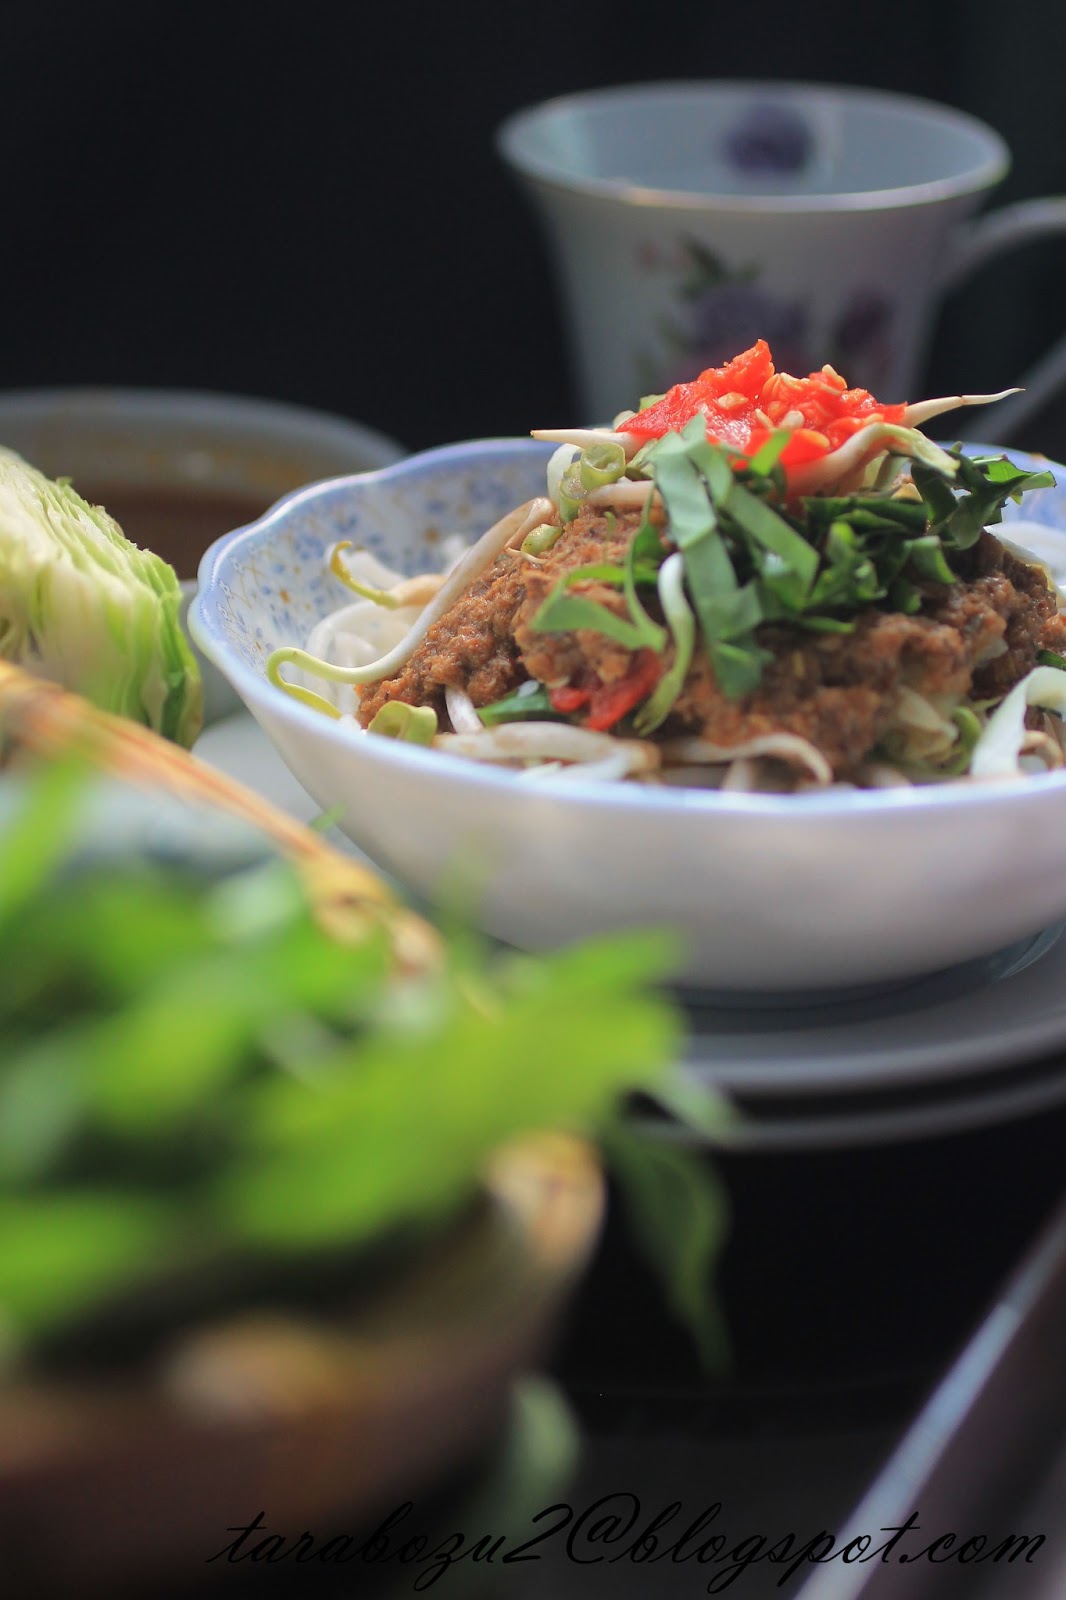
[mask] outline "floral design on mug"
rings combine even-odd
[[[769,343],[782,370],[805,372],[811,368],[807,316],[802,300],[777,297],[759,286],[759,270],[750,266],[731,270],[707,247],[695,239],[679,241],[681,279],[676,290],[680,316],[663,324],[659,330],[665,352],[658,360],[641,362],[650,388],[665,388],[678,381],[686,381],[707,367],[720,365],[761,338]],[[643,255],[640,264],[651,266],[651,257]]]
[[[748,177],[781,176],[796,176],[808,166],[814,150],[814,135],[805,118],[791,106],[771,102],[753,103],[727,133],[722,144],[721,156],[726,165]]]
[[[830,363],[844,374],[850,384],[878,392],[892,366],[897,305],[880,289],[860,288],[852,293],[827,328],[818,331],[803,300],[774,293],[762,287],[757,266],[730,268],[701,241],[685,238],[670,251],[659,242],[638,245],[637,261],[642,272],[669,271],[677,280],[674,292],[678,313],[658,324],[659,352],[654,358],[645,350],[638,362],[644,390],[658,392],[677,382],[690,380],[707,367],[719,366],[760,339],[769,342],[780,370],[803,374]]]
[[[849,382],[879,392],[893,364],[893,341],[896,306],[882,291],[869,289],[854,292],[833,325],[831,362],[848,376]]]

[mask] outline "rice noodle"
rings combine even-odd
[[[524,769],[519,776],[527,781],[540,782],[555,780],[564,782],[579,779],[583,781],[618,782],[630,776],[641,775],[632,771],[630,753],[624,750],[616,752],[597,760],[574,763],[567,765],[557,762],[550,762]]]
[[[434,741],[434,747],[450,753],[493,762],[509,762],[541,759],[574,762],[601,761],[616,755],[625,756],[625,775],[656,769],[660,762],[660,748],[649,741],[620,739],[616,736],[563,723],[531,720],[501,725],[475,734],[440,734]]]
[[[476,578],[482,574],[510,544],[519,544],[529,531],[554,516],[555,509],[548,498],[536,497],[503,517],[466,551],[404,637],[386,654],[367,664],[346,669],[338,668],[296,648],[284,648],[274,652],[268,664],[268,672],[277,681],[280,664],[289,663],[315,676],[346,684],[365,684],[379,681],[401,670],[422,641],[431,626],[445,614]]]
[[[1061,768],[1064,764],[1063,750],[1058,740],[1047,730],[1027,729],[1022,739],[1020,749],[1020,756],[1037,756],[1048,769]]]
[[[946,726],[954,726],[946,723],[944,718],[928,699],[905,685],[899,689],[894,711],[895,720],[899,723],[927,731],[942,732]]]
[[[397,600],[401,606],[410,606],[423,607],[436,597],[446,580],[446,573],[424,573],[403,580],[394,586],[390,592],[393,599]]]
[[[484,733],[484,726],[468,693],[450,685],[445,688],[445,701],[449,719],[453,728],[457,734],[466,734],[479,735]]]
[[[649,781],[669,786],[720,790],[727,769],[723,766],[701,765],[686,765],[680,763],[676,765],[663,766]]]
[[[856,775],[860,787],[873,789],[901,787],[913,787],[911,780],[903,773],[887,763],[867,762],[859,768]]]
[[[622,478],[611,484],[601,486],[589,492],[582,503],[594,507],[615,507],[627,509],[643,509],[657,491],[654,482],[647,480],[628,479]]]
[[[722,791],[741,792],[752,792],[758,789],[759,766],[756,760],[749,756],[740,756],[730,764],[724,776],[721,786]]]
[[[891,754],[908,763],[920,763],[939,760],[948,754],[959,741],[959,728],[947,713],[957,702],[955,697],[939,696],[943,704],[938,706],[934,697],[926,697],[903,685],[899,690],[893,712],[894,722],[882,737]]]
[[[1037,666],[1015,685],[989,718],[971,756],[970,772],[973,777],[1011,777],[1021,773],[1019,762],[1029,731],[1025,727],[1026,709],[1033,705],[1066,713],[1066,673],[1054,667]]]
[[[400,641],[416,621],[422,608],[409,606],[390,609],[366,599],[353,602],[330,614],[315,625],[307,639],[307,649],[311,656],[326,659],[344,669],[365,666]],[[355,710],[358,692],[351,686],[320,679],[300,669],[292,671],[291,681],[315,689],[321,688],[327,700],[343,712]]]
[[[721,746],[700,737],[687,737],[664,742],[662,746],[664,761],[685,763],[730,763],[749,758],[770,757],[799,769],[820,786],[827,786],[833,779],[832,767],[813,743],[795,734],[779,732],[759,736],[732,747]]]

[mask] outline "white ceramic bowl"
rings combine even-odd
[[[205,556],[189,625],[201,648],[228,677],[303,786],[368,854],[416,894],[432,898],[446,867],[467,862],[477,875],[482,925],[492,934],[525,948],[545,948],[619,926],[666,926],[679,930],[686,950],[679,978],[716,989],[798,991],[893,982],[989,953],[1066,917],[1066,771],[982,786],[959,783],[914,789],[777,796],[660,789],[569,780],[563,789],[413,746],[362,734],[295,701],[265,679],[265,661],[276,645],[304,644],[313,622],[345,600],[326,570],[325,551],[340,538],[371,549],[405,571],[432,569],[441,532],[476,536],[507,510],[542,490],[548,449],[531,441],[491,439],[435,449],[368,475],[319,484],[287,497],[258,522],[217,542]],[[1026,496],[1024,517],[1047,525],[1046,540],[1066,556],[1066,468],[1056,468],[1059,486]]]

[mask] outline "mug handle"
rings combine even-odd
[[[1066,196],[1021,201],[984,215],[964,227],[941,276],[941,289],[949,290],[958,286],[965,277],[1006,248],[1045,236],[1066,233]],[[1031,367],[1021,380],[1022,392],[981,410],[981,436],[989,444],[1007,444],[1017,428],[1026,422],[1066,381],[1066,336],[1062,337]]]

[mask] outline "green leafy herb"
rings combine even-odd
[[[530,692],[515,692],[478,709],[478,715],[486,726],[493,726],[510,721],[559,717],[552,706],[548,689],[541,684]]]
[[[686,599],[683,586],[684,572],[682,554],[676,553],[667,559],[660,571],[659,591],[664,613],[670,626],[674,647],[674,658],[669,668],[659,681],[650,697],[637,712],[634,721],[635,731],[643,737],[655,730],[667,717],[682,689],[692,658],[696,634],[695,619]]]
[[[607,1135],[606,1146],[610,1163],[623,1182],[623,1200],[637,1238],[642,1241],[647,1258],[662,1279],[668,1301],[678,1320],[693,1330],[705,1367],[712,1371],[724,1367],[728,1358],[728,1342],[707,1273],[722,1247],[728,1215],[726,1196],[693,1152],[665,1142],[639,1138],[623,1127],[614,1127]]]
[[[530,625],[535,632],[556,632],[588,629],[599,633],[632,650],[648,647],[660,653],[666,642],[666,631],[647,615],[636,596],[636,582],[656,582],[658,568],[642,563],[625,567],[605,563],[585,565],[572,570],[564,576],[539,608]],[[619,617],[607,607],[589,597],[570,593],[574,586],[586,582],[607,584],[624,589],[630,614],[628,619]]]
[[[924,499],[932,495],[930,510],[936,523],[935,531],[945,547],[960,550],[968,549],[976,542],[985,527],[1000,522],[1003,507],[1009,499],[1017,501],[1029,490],[1054,486],[1054,476],[1048,471],[1031,472],[1016,466],[1005,457],[967,457],[956,447],[950,454],[958,465],[958,481],[963,492],[948,505],[941,491],[934,487],[936,479],[928,465],[918,462],[913,465],[912,476]]]
[[[775,433],[751,461],[706,440],[703,419],[697,416],[681,430],[649,443],[640,453],[641,469],[653,479],[666,509],[668,536],[683,556],[685,584],[717,682],[734,699],[757,687],[770,654],[759,646],[756,631],[761,623],[778,621],[813,632],[848,633],[861,609],[884,603],[909,615],[921,610],[923,581],[950,585],[957,580],[951,557],[971,547],[985,525],[999,520],[1005,501],[1054,481],[1048,472],[1027,472],[1003,458],[967,459],[958,447],[946,452],[912,429],[887,428],[892,475],[877,474],[875,487],[845,494],[786,499],[779,458],[786,435]],[[901,463],[909,469],[909,477],[900,477]]]
[[[764,658],[754,641],[753,630],[764,615],[754,585],[740,583],[719,525],[719,515],[725,513],[735,487],[731,465],[723,452],[707,444],[702,417],[697,417],[679,434],[668,434],[649,451],[648,465],[666,509],[671,538],[682,553],[688,587],[717,679],[727,694],[739,695],[758,684]]]
[[[617,1143],[620,1180],[639,1218],[638,1238],[665,1271],[670,1301],[709,1348],[703,1298],[721,1236],[720,1197],[700,1162],[682,1174],[671,1151],[651,1151],[621,1120],[630,1093],[655,1096],[695,1127],[719,1126],[721,1103],[675,1080],[681,1018],[652,985],[672,957],[672,941],[651,934],[588,942],[545,957],[494,955],[473,939],[452,938],[444,968],[418,977],[395,975],[383,932],[343,945],[319,927],[294,872],[274,860],[214,878],[171,861],[82,857],[66,841],[71,818],[69,778],[47,769],[24,792],[2,842],[25,864],[0,905],[0,1327],[17,1357],[59,1365],[102,1325],[150,1329],[161,1305],[184,1321],[266,1292],[287,1305],[301,1283],[350,1282],[365,1250],[407,1250],[429,1230],[446,1227],[477,1191],[487,1157],[509,1138],[543,1129]]]

